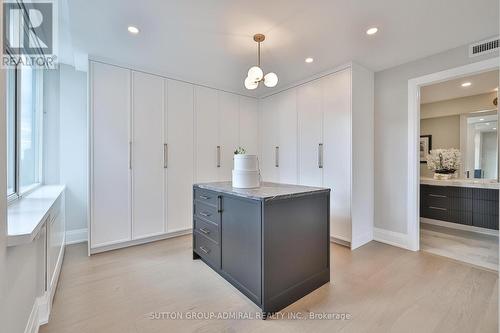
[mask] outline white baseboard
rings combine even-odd
[[[39,315],[38,310],[39,312],[38,300],[36,299],[33,305],[24,333],[38,333],[39,329]]]
[[[130,241],[126,241],[92,248],[90,250],[90,255],[108,251],[124,248],[137,245],[140,245],[152,242],[166,239],[180,236],[187,235],[192,233],[192,227],[187,229],[182,229],[155,236],[138,239]]]
[[[374,233],[370,231],[360,236],[353,239],[352,238],[351,245],[351,250],[354,250],[368,243],[374,239],[373,234]]]
[[[378,228],[374,228],[374,232],[373,239],[376,241],[390,245],[406,249],[409,249],[408,244],[408,238],[407,234],[392,231]]]
[[[499,231],[495,230],[460,224],[449,222],[437,220],[426,218],[420,218],[420,222],[426,224],[434,225],[448,228],[461,230],[473,232],[488,235],[499,236]]]
[[[83,228],[83,229],[70,230],[66,231],[66,245],[76,244],[79,243],[86,242],[88,239],[88,232],[87,228]]]

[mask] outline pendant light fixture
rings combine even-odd
[[[265,40],[265,36],[262,34],[257,34],[253,36],[253,40],[258,43],[258,62],[257,66],[254,66],[249,69],[247,76],[244,82],[245,86],[248,90],[252,90],[257,88],[260,82],[263,82],[265,86],[271,88],[276,86],[278,82],[278,78],[275,73],[271,72],[265,75],[264,74],[261,68],[261,63],[260,44]]]

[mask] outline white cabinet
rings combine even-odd
[[[233,160],[234,152],[238,147],[239,143],[239,99],[238,95],[225,92],[219,92],[219,133],[220,155],[220,164],[218,176],[218,181],[230,181],[232,178]]]
[[[196,182],[203,182],[218,181],[220,149],[219,139],[218,135],[219,129],[219,99],[217,90],[204,87],[194,87],[195,101],[195,118],[196,152]]]
[[[195,125],[196,147],[196,182],[227,181],[231,180],[233,164],[233,155],[235,150],[239,144],[239,99],[238,95],[220,91],[204,87],[195,87]]]
[[[297,93],[298,125],[299,148],[298,152],[299,158],[299,183],[303,185],[316,186],[322,186],[323,182],[323,175],[320,157],[323,139],[323,92],[321,80],[316,80],[299,87]]]
[[[293,182],[295,174],[298,174],[298,183],[303,185],[328,187],[332,189],[330,209],[331,236],[337,240],[349,243],[353,250],[373,239],[373,73],[353,63],[345,69],[271,96],[261,100],[261,146],[262,172],[264,180],[288,183]],[[275,152],[272,147],[279,147],[277,162]]]
[[[129,154],[130,144],[130,71],[119,67],[92,62],[90,68],[91,92],[91,144],[92,148],[91,165],[91,235],[90,244],[91,248],[109,245],[131,240],[130,174],[130,158]]]
[[[297,98],[296,89],[292,89],[282,93],[271,96],[263,100],[261,104],[261,152],[262,176],[265,181],[296,184],[298,172],[297,165]]]
[[[167,122],[168,163],[167,168],[168,172],[167,201],[167,232],[175,232],[190,228],[192,224],[192,189],[194,170],[194,131],[193,124],[194,120],[193,107],[194,100],[193,95],[193,85],[173,80],[168,80],[167,89]]]
[[[248,154],[252,154],[257,155],[259,152],[259,116],[258,103],[257,99],[241,96],[239,98],[239,146],[245,148]]]
[[[278,120],[278,124],[277,128],[278,132],[278,165],[279,183],[297,184],[298,180],[297,151],[298,138],[297,127],[298,123],[297,110],[297,94],[295,88],[277,95],[276,105]]]
[[[278,139],[279,114],[276,106],[277,104],[276,94],[260,101],[260,118],[261,140],[260,159],[261,175],[263,180],[269,182],[279,182],[279,174],[278,170],[279,164],[279,137]]]
[[[164,78],[139,72],[132,72],[132,79],[132,202],[132,233],[133,239],[154,236],[165,232],[165,198],[164,139]]]
[[[242,144],[251,152],[257,153],[258,141],[258,111],[256,99],[243,97],[233,94],[102,63],[90,61],[91,149],[91,199],[90,252],[93,253],[145,242],[185,232],[192,228],[192,186],[195,178],[199,182],[230,180],[233,166],[233,151]]]

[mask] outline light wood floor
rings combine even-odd
[[[424,251],[483,267],[493,270],[498,271],[499,265],[499,236],[481,234],[473,232],[449,228],[423,223],[421,223],[421,249]]]
[[[149,319],[150,312],[234,311],[257,312],[258,308],[244,296],[202,262],[192,260],[191,237],[186,236],[87,257],[85,244],[68,246],[49,324],[42,327],[41,332],[81,333],[172,332],[386,332],[498,332],[498,274],[423,252],[412,252],[375,242],[371,242],[353,252],[341,246],[331,244],[332,271],[331,282],[283,310],[286,315],[294,312],[347,313],[352,317],[348,320],[187,320]]]

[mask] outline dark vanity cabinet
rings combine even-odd
[[[329,250],[329,190],[269,197],[257,195],[234,195],[227,192],[208,190],[195,185],[193,189],[194,202],[193,231],[193,259],[201,259],[262,309],[264,315],[280,310],[329,281],[330,277]]]
[[[499,229],[499,189],[472,188],[468,187],[448,186],[420,185],[420,217],[466,225],[497,230]]]

